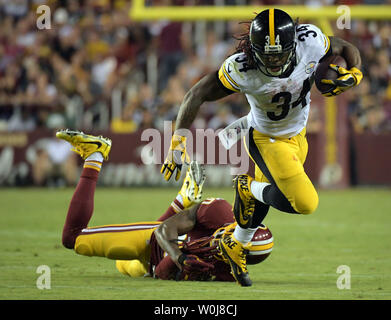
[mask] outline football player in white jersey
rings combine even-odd
[[[172,137],[171,146],[161,172],[168,181],[174,172],[179,180],[182,163],[187,160],[186,147],[186,137],[179,134],[181,128],[189,128],[194,120],[201,105],[206,101],[214,101],[234,93],[241,93],[245,95],[251,108],[247,118],[249,129],[249,135],[245,142],[249,155],[255,164],[255,178],[241,174],[233,180],[236,192],[233,211],[238,224],[233,234],[220,240],[220,245],[231,266],[231,270],[238,284],[249,287],[252,283],[248,273],[245,254],[247,246],[257,227],[263,220],[271,206],[284,212],[300,214],[309,214],[315,211],[318,205],[318,194],[303,168],[308,149],[305,130],[310,106],[310,92],[316,67],[320,61],[331,55],[340,55],[347,61],[347,68],[330,65],[338,74],[337,80],[323,80],[335,86],[326,96],[339,94],[359,84],[362,78],[360,51],[351,44],[337,37],[329,37],[313,24],[296,24],[287,13],[278,9],[268,9],[258,14],[251,23],[248,34],[243,36],[237,48],[237,53],[227,58],[218,71],[205,76],[186,93],[176,120],[176,131]]]

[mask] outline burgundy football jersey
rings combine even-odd
[[[218,198],[208,198],[201,203],[197,211],[196,223],[194,227],[187,235],[186,241],[193,241],[205,237],[210,237],[219,228],[225,225],[235,222],[232,210],[232,207],[226,200]],[[174,279],[175,275],[178,270],[176,266],[168,256],[164,258],[164,253],[157,244],[157,242],[153,234],[151,238],[151,265],[150,272],[161,279]],[[216,261],[215,268],[211,275],[213,280],[222,281],[235,281],[230,273],[230,269],[229,265],[221,261]]]
[[[191,241],[199,238],[207,236],[211,236],[217,229],[227,224],[235,222],[234,216],[232,211],[232,207],[226,200],[218,198],[209,198],[201,203],[197,211],[196,224],[194,228],[188,234],[187,241]]]

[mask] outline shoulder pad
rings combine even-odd
[[[299,44],[302,43],[302,45],[312,51],[312,53],[319,57],[319,59],[327,53],[330,48],[330,41],[327,35],[324,34],[319,28],[314,25],[308,24],[301,24],[296,27],[297,36],[296,36]]]

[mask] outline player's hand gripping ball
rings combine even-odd
[[[338,95],[355,86],[359,84],[363,76],[360,70],[354,67],[349,70],[347,68],[346,70],[347,64],[343,57],[334,55],[329,57],[319,64],[315,73],[315,83],[317,88],[324,96],[329,97]]]

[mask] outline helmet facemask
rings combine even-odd
[[[294,66],[296,57],[295,51],[296,47],[296,43],[294,41],[290,49],[283,50],[281,45],[265,45],[263,50],[258,46],[252,44],[252,51],[256,62],[261,72],[268,76],[275,77],[279,77],[284,75],[288,71],[293,63]]]
[[[296,63],[296,24],[286,12],[278,9],[268,9],[263,11],[255,17],[250,26],[249,35],[251,54],[253,59],[262,73],[271,77],[286,77],[293,69]]]

